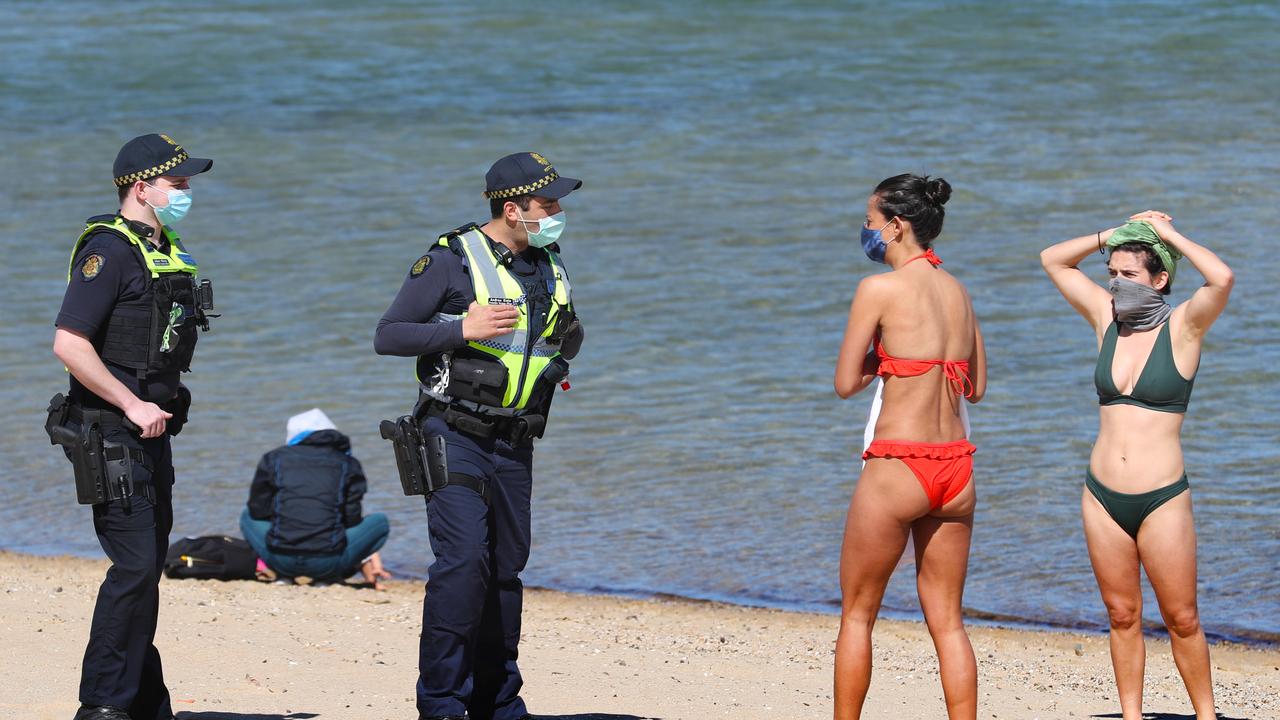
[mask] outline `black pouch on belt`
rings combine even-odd
[[[546,424],[546,417],[542,415],[530,414],[517,417],[511,419],[506,438],[511,445],[516,447],[531,444],[533,438],[542,438]]]
[[[445,437],[437,435],[425,436],[423,445],[428,477],[428,492],[434,492],[449,484],[449,477]]]
[[[188,419],[189,411],[191,404],[191,392],[186,386],[180,384],[174,397],[159,406],[173,416],[166,423],[166,433],[171,436],[176,436],[180,433]]]
[[[480,359],[455,356],[450,363],[449,382],[445,392],[454,399],[466,400],[489,406],[499,407],[503,406],[504,394],[508,373],[508,368],[496,359]]]
[[[69,447],[76,441],[76,432],[67,427],[70,404],[66,397],[59,392],[53,396],[49,402],[45,426],[45,431],[49,435],[51,444]]]

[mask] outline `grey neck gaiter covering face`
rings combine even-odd
[[[1108,288],[1114,299],[1114,308],[1117,321],[1126,325],[1137,331],[1149,330],[1159,326],[1167,320],[1173,309],[1158,291],[1149,286],[1118,277],[1111,279]]]

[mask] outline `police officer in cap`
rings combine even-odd
[[[568,363],[582,342],[583,331],[575,316],[569,281],[556,244],[566,224],[559,200],[581,186],[581,181],[561,176],[541,154],[526,152],[501,157],[487,172],[485,197],[489,200],[491,219],[482,226],[470,223],[442,235],[433,247],[414,262],[396,298],[379,323],[374,346],[379,354],[418,357],[419,399],[412,416],[432,463],[425,493],[433,561],[423,611],[417,704],[421,719],[514,720],[527,717],[517,660],[522,600],[521,572],[529,555],[532,440],[542,436],[554,391],[567,386]]]
[[[158,585],[172,523],[171,486],[173,479],[169,437],[181,430],[190,398],[178,375],[189,368],[199,326],[207,327],[206,310],[211,309],[211,288],[197,281],[197,264],[171,227],[183,218],[192,204],[189,178],[211,169],[212,160],[192,157],[167,135],[151,134],[131,139],[117,154],[113,173],[120,203],[118,213],[91,217],[72,249],[66,292],[56,322],[54,353],[70,372],[69,396],[54,396],[47,428],[54,439],[62,438],[73,463],[79,500],[92,506],[95,533],[111,563],[98,594],[83,663],[76,720],[170,720],[173,715],[154,638],[158,611]]]

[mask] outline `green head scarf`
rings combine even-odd
[[[1169,283],[1173,282],[1176,272],[1176,264],[1184,255],[1176,249],[1165,244],[1149,223],[1145,221],[1138,220],[1128,222],[1113,233],[1106,243],[1109,248],[1114,248],[1120,245],[1132,242],[1136,242],[1149,245],[1157,256],[1169,276]]]

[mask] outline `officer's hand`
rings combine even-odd
[[[464,339],[468,341],[489,339],[510,332],[517,322],[519,311],[516,307],[508,305],[482,305],[473,301],[469,307],[467,315],[462,320],[463,326],[462,330]]]
[[[126,410],[126,417],[141,429],[141,438],[153,438],[161,436],[166,430],[166,421],[172,417],[171,413],[166,412],[154,403],[139,401]]]

